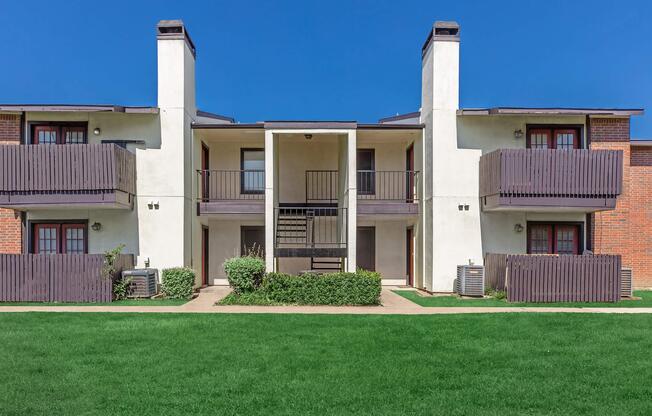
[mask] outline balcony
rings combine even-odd
[[[347,208],[325,207],[276,207],[274,212],[275,244],[274,256],[279,257],[305,257],[342,258],[347,256],[348,233],[347,228]]]
[[[0,207],[19,209],[70,207],[132,209],[134,196],[136,192],[136,163],[134,154],[114,144],[74,144],[70,145],[0,145]]]
[[[357,170],[357,183],[356,183],[358,203],[357,211],[359,215],[396,214],[403,214],[414,215],[418,214],[418,171],[387,171]],[[337,203],[339,184],[339,176],[337,171],[306,171],[306,202],[310,204],[321,203]]]
[[[199,170],[197,174],[198,196],[199,194],[198,214],[264,214],[265,171],[261,170]]]
[[[488,211],[511,210],[560,210],[590,212],[613,209],[622,190],[623,155],[621,151],[605,150],[590,150],[584,149],[568,150],[502,149],[481,156],[479,169],[480,175],[479,189],[483,210]]]

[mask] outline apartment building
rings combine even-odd
[[[199,271],[197,285],[226,284],[222,263],[228,257],[254,251],[264,255],[268,271],[288,272],[369,269],[380,271],[385,284],[414,286],[436,292],[451,292],[457,264],[482,264],[486,253],[581,254],[586,251],[623,255],[623,265],[634,266],[637,255],[627,244],[632,232],[647,228],[648,217],[637,217],[637,225],[623,230],[613,223],[626,221],[641,202],[637,192],[643,181],[633,182],[633,166],[650,166],[643,150],[630,151],[629,119],[643,112],[639,109],[569,108],[490,108],[464,109],[459,106],[459,66],[460,26],[453,22],[435,22],[421,50],[422,102],[419,111],[366,124],[351,120],[275,120],[247,123],[197,109],[195,98],[195,45],[182,21],[161,21],[156,27],[158,50],[158,104],[149,108],[106,105],[0,105],[0,252],[27,253],[99,253],[124,243],[124,252],[135,254],[138,266],[162,268],[185,265]],[[635,267],[635,278],[639,285],[652,285],[651,268],[644,264]],[[643,251],[652,246],[652,240],[643,242]]]

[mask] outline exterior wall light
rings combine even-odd
[[[523,137],[524,135],[523,130],[521,129],[517,129],[514,131],[514,135],[515,139],[519,139]]]
[[[306,140],[311,140],[313,136],[312,134],[305,134],[304,136]]]
[[[521,233],[524,229],[523,225],[519,223],[518,223],[514,225],[514,231],[517,233]]]
[[[96,127],[93,131],[94,135],[100,135],[101,131],[102,130],[98,127]]]
[[[94,222],[91,226],[91,228],[92,230],[97,232],[101,231],[102,227],[102,224],[98,222]]]

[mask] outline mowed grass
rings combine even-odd
[[[641,299],[628,300],[624,300],[614,303],[571,302],[561,303],[511,303],[506,301],[493,298],[481,298],[477,299],[469,298],[461,298],[457,296],[424,296],[413,290],[394,290],[395,293],[421,306],[428,307],[578,307],[582,308],[593,307],[623,307],[628,308],[645,307],[652,308],[652,291],[634,291],[634,297]]]
[[[124,299],[122,300],[117,300],[110,302],[83,303],[71,302],[0,302],[0,307],[3,306],[181,306],[189,301],[185,299]]]
[[[652,315],[518,314],[410,316],[178,314],[1,313],[0,324],[0,415],[274,415],[408,415],[413,414],[436,415],[652,415]]]

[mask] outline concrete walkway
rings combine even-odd
[[[198,297],[183,305],[177,306],[113,306],[109,305],[95,306],[0,306],[0,312],[121,312],[144,313],[259,313],[296,314],[386,314],[409,315],[459,314],[480,313],[607,313],[630,314],[652,313],[652,308],[619,308],[527,307],[422,307],[392,292],[397,287],[384,287],[381,296],[382,306],[348,306],[344,307],[330,306],[218,306],[214,304],[230,292],[230,288],[222,286],[213,286],[201,290]]]

